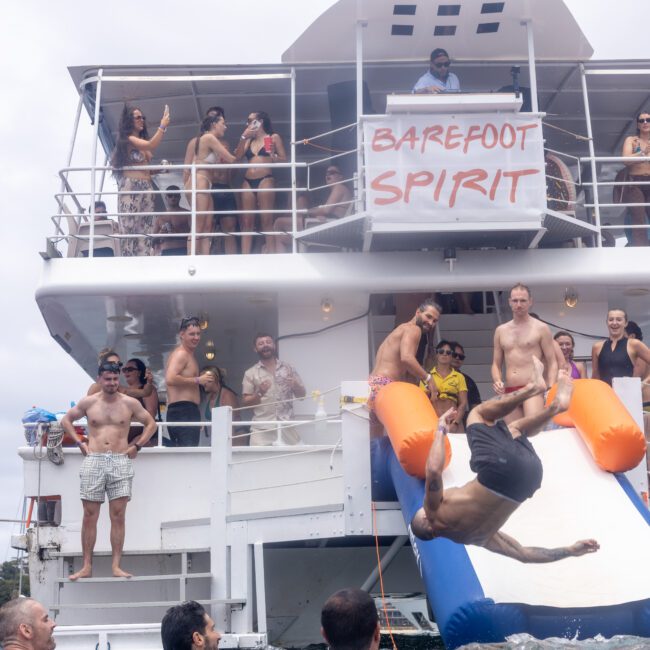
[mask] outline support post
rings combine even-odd
[[[602,247],[601,226],[601,220],[598,194],[597,173],[597,165],[595,159],[595,153],[591,120],[585,69],[584,64],[580,63],[581,82],[585,112],[585,116],[588,139],[588,143],[592,181],[592,189],[594,208],[594,218],[595,224],[598,229],[596,247]]]
[[[297,232],[296,190],[296,154],[295,131],[295,125],[296,117],[295,113],[296,107],[295,95],[296,87],[296,81],[295,68],[291,67],[291,74],[290,108],[291,112],[291,136],[291,186],[292,234],[292,253],[297,253],[297,242],[296,238]]]
[[[94,257],[95,204],[96,188],[96,172],[98,143],[99,139],[98,133],[99,127],[103,69],[100,68],[97,75],[97,84],[95,98],[92,151],[91,191],[89,210],[90,214],[88,252],[88,258]]]
[[[228,487],[231,458],[232,408],[227,406],[213,409],[212,414],[211,457],[210,465],[213,489],[211,493],[210,510],[210,541],[211,599],[228,599],[227,533]],[[212,603],[212,617],[218,630],[228,630],[229,618],[225,604]]]
[[[531,95],[531,109],[533,113],[539,113],[537,90],[536,66],[534,44],[534,37],[532,25],[532,21],[526,20],[522,22],[526,29],[528,54],[529,76]]]
[[[365,177],[363,171],[363,153],[362,149],[363,137],[363,126],[361,118],[363,114],[363,30],[367,25],[367,21],[363,20],[360,14],[361,1],[357,0],[356,45],[356,91],[357,127],[357,212],[362,212],[364,208],[364,187]]]

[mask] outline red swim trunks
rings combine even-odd
[[[372,411],[374,410],[374,402],[379,391],[385,386],[393,382],[394,380],[386,376],[380,375],[369,375],[368,382],[370,389],[370,391],[367,403],[368,408]]]
[[[505,387],[505,394],[507,394],[512,393],[525,387],[526,386],[523,385],[519,386],[515,386]]]

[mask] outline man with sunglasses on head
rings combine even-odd
[[[206,385],[210,380],[209,375],[199,375],[199,367],[195,354],[201,338],[201,333],[198,317],[190,316],[182,319],[180,324],[179,333],[180,344],[173,350],[167,361],[165,373],[165,379],[167,390],[167,405],[166,421],[171,422],[180,422],[197,423],[201,422],[201,416],[199,408],[200,400],[200,386]],[[197,425],[177,425],[168,427],[168,432],[173,446],[179,447],[198,446],[199,442],[201,427]]]
[[[431,52],[429,70],[421,77],[418,80],[413,88],[412,92],[418,94],[432,94],[437,93],[460,92],[460,85],[458,77],[453,73],[449,71],[451,63],[447,51],[442,48],[436,48]]]
[[[61,422],[64,431],[75,441],[84,457],[80,471],[81,486],[80,490],[83,507],[83,518],[81,534],[83,557],[82,569],[70,576],[70,580],[92,577],[92,555],[96,538],[97,522],[102,504],[108,494],[111,524],[112,576],[127,578],[132,576],[120,567],[125,534],[125,515],[127,504],[131,497],[132,482],[134,474],[132,461],[156,431],[155,421],[137,400],[119,392],[120,364],[105,361],[99,365],[97,380],[101,390],[95,394],[84,397],[66,413]],[[88,420],[88,442],[83,442],[76,433],[73,422],[84,417]],[[142,433],[129,444],[128,435],[131,421],[141,422],[144,426]]]

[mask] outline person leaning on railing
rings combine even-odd
[[[620,180],[643,183],[639,185],[625,185],[620,188],[615,188],[614,195],[614,202],[643,204],[647,205],[630,206],[631,221],[633,225],[649,225],[648,212],[650,205],[650,160],[636,161],[625,161],[626,171]],[[625,137],[621,155],[625,157],[650,157],[650,111],[644,110],[637,114],[636,120],[637,126],[637,135]],[[629,237],[629,246],[648,246],[650,242],[650,230],[642,228],[632,228]]]
[[[159,126],[153,136],[149,138],[145,116],[139,108],[129,106],[125,104],[119,124],[118,140],[112,155],[111,162],[118,185],[118,214],[120,233],[126,235],[148,235],[152,233],[153,227],[154,197],[150,170],[125,170],[124,167],[134,167],[150,165],[155,150],[160,144],[170,122],[169,108],[166,104]],[[153,246],[151,237],[130,237],[121,241],[122,256],[153,255]]]

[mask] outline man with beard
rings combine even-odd
[[[195,601],[186,601],[168,609],[161,623],[161,634],[163,650],[218,650],[221,635],[215,628],[215,624],[202,605]]]
[[[173,350],[167,361],[165,373],[165,378],[168,404],[166,418],[167,422],[178,422],[199,423],[201,419],[199,407],[200,399],[200,386],[209,383],[210,379],[207,375],[199,375],[199,367],[195,356],[195,352],[200,342],[201,334],[198,317],[191,316],[182,319],[179,331],[180,344]],[[172,445],[177,447],[198,446],[201,427],[197,425],[178,425],[167,427]]]
[[[431,299],[427,299],[419,306],[411,320],[400,325],[391,332],[381,344],[376,355],[375,365],[368,380],[370,391],[367,405],[371,412],[371,434],[374,438],[382,434],[382,428],[373,412],[376,395],[382,387],[394,381],[404,381],[408,375],[425,383],[429,394],[437,394],[437,390],[431,374],[422,367],[417,360],[416,355],[422,334],[432,332],[440,318],[441,310],[440,306]]]
[[[69,578],[75,580],[92,576],[92,555],[96,539],[98,516],[107,493],[111,523],[112,572],[115,577],[130,578],[130,574],[121,569],[120,565],[125,534],[125,516],[127,504],[131,497],[131,490],[134,473],[132,461],[156,430],[155,421],[138,400],[118,392],[120,367],[117,363],[105,362],[98,368],[98,380],[101,392],[84,397],[66,413],[61,422],[64,431],[75,441],[84,457],[80,471],[80,491],[83,508],[83,517],[81,534],[83,557],[83,567]],[[87,418],[88,442],[83,442],[76,433],[73,423],[83,417]],[[129,444],[128,439],[130,424],[132,420],[142,423],[144,428],[141,434]]]
[[[270,334],[260,333],[254,339],[254,349],[260,360],[245,372],[242,389],[242,407],[254,407],[252,421],[290,421],[293,417],[293,399],[305,397],[306,390],[301,378],[293,367],[277,358],[275,340]],[[250,445],[267,445],[278,444],[295,445],[301,442],[300,436],[294,427],[287,426],[273,427],[272,425],[252,424],[251,429]]]
[[[5,603],[0,609],[0,646],[6,650],[52,650],[57,646],[52,634],[57,623],[49,618],[47,610],[37,601],[30,598],[19,597]]]

